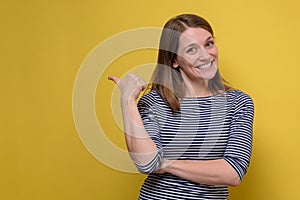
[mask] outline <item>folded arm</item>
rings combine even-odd
[[[199,161],[185,160],[165,161],[164,167],[157,171],[157,173],[170,173],[184,179],[203,184],[212,185],[220,185],[235,186],[239,185],[241,181],[237,173],[231,166],[228,162],[223,159],[218,159],[216,160]]]
[[[252,99],[248,96],[243,94],[237,98],[235,107],[234,108],[234,115],[230,127],[230,134],[224,154],[223,158],[214,160],[180,160],[170,161],[166,160],[160,170],[156,171],[158,173],[170,173],[179,177],[202,184],[236,186],[240,184],[246,172],[249,165],[252,149],[252,127],[254,111]]]

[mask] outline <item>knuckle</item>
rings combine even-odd
[[[134,76],[134,74],[130,73],[126,76],[129,78],[133,78]]]

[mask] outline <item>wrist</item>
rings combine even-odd
[[[171,173],[170,172],[172,168],[172,165],[177,161],[175,160],[170,160],[164,159],[164,160],[160,168],[165,172]]]
[[[131,97],[132,98],[125,97],[121,97],[121,101],[119,102],[121,102],[121,106],[128,106],[126,107],[131,106],[136,106],[136,99]]]

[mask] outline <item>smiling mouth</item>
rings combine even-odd
[[[195,68],[200,69],[205,69],[211,67],[213,64],[214,60],[213,60],[208,63],[201,65],[195,66]]]

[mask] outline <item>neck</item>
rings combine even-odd
[[[187,88],[186,95],[186,97],[206,97],[211,95],[211,94],[208,88],[208,82],[202,79],[193,81],[185,79],[185,81],[184,81]]]

